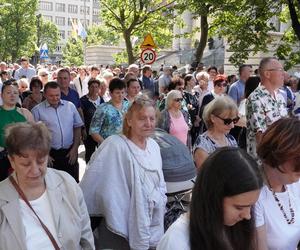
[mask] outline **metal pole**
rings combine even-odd
[[[84,56],[83,54],[84,58],[84,65],[86,65],[86,42],[87,38],[84,38],[83,43],[83,50]],[[87,30],[86,19],[86,0],[84,0],[84,22],[83,26],[84,24],[84,29]]]

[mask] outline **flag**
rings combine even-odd
[[[78,30],[78,26],[76,22],[76,19],[73,20],[71,17],[70,21],[71,19],[72,30],[72,34],[71,32],[72,36],[72,37],[77,38]]]
[[[87,33],[80,20],[78,20],[78,35],[83,39],[85,39],[87,37]]]

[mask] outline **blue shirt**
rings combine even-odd
[[[28,80],[28,81],[32,80],[30,79],[36,75],[36,73],[35,69],[31,68],[26,69],[22,68],[21,68],[17,70],[14,77],[17,81],[18,80],[23,76],[25,76]]]
[[[244,81],[240,80],[239,80],[235,82],[230,86],[230,88],[228,94],[237,104],[238,106],[243,98],[244,99],[245,88],[245,84]]]
[[[154,80],[143,75],[140,80],[144,83],[143,84],[144,89],[146,89],[152,92],[151,93],[153,96],[155,92],[155,86],[153,81]]]
[[[122,109],[120,110],[114,107],[111,102],[103,103],[99,106],[97,108],[91,122],[89,134],[98,134],[102,136],[104,140],[105,139],[111,135],[115,134],[120,133],[122,128],[123,122],[123,116],[127,111],[129,107],[129,102],[125,101],[123,101],[122,105]]]
[[[64,100],[71,102],[75,105],[76,108],[80,108],[80,99],[79,95],[77,91],[71,88],[69,88],[68,91],[68,95],[65,95],[62,91],[61,94],[61,99]]]
[[[83,126],[83,122],[76,108],[73,103],[69,102],[70,101],[61,100],[57,108],[52,107],[46,100],[34,107],[31,111],[34,117],[35,121],[42,121],[47,127],[50,131],[52,136],[51,147],[55,149],[66,149],[70,148],[73,143],[73,128],[75,128]]]

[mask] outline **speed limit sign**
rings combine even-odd
[[[156,53],[153,49],[147,48],[148,49],[144,49],[141,53],[141,61],[145,64],[151,64],[155,62],[156,58]]]

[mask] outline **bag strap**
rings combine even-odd
[[[56,250],[60,250],[60,248],[57,243],[55,239],[47,227],[42,221],[30,204],[25,195],[21,189],[12,176],[10,176],[9,179],[12,184],[13,185],[20,196],[32,211],[35,215],[39,221],[44,230],[52,243],[55,249]]]

